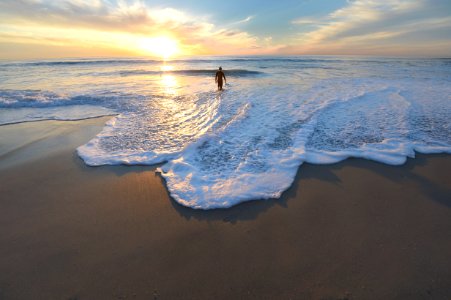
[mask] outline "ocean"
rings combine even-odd
[[[226,208],[244,201],[277,198],[291,185],[300,166],[305,162],[316,164],[332,164],[351,157],[365,158],[387,164],[400,165],[417,153],[451,153],[451,59],[392,58],[335,56],[241,57],[200,57],[167,61],[144,59],[73,59],[0,62],[0,125],[47,120],[78,120],[103,116],[112,116],[101,132],[90,141],[75,150],[87,165],[94,166],[123,164],[130,165],[160,165],[159,170],[172,197],[182,205],[198,209]],[[217,91],[213,76],[220,65],[228,79],[223,91]]]

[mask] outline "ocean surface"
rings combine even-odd
[[[111,115],[111,119],[97,136],[76,150],[87,165],[95,166],[116,164],[147,165],[163,163],[159,169],[173,198],[182,205],[198,209],[226,208],[244,201],[276,198],[291,185],[299,168],[303,163],[332,164],[353,156],[399,166],[416,153],[451,153],[451,59],[421,59],[327,56],[302,56],[298,57],[202,57],[183,60],[162,61],[145,59],[79,59],[32,61],[0,61],[0,124],[49,120],[75,120]],[[214,80],[215,72],[220,65],[228,78],[224,91],[218,93]]]

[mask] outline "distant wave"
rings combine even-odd
[[[192,59],[176,59],[168,61],[168,63],[181,63],[200,64],[216,62],[220,64],[224,64],[228,62],[271,62],[288,63],[307,64],[350,63],[348,62],[363,63],[370,63],[385,64],[392,63],[394,60],[399,62],[399,58],[394,59],[387,58],[383,59],[359,57],[302,57],[294,57],[286,56],[284,57],[235,57],[231,58],[227,57],[216,57]],[[55,60],[31,61],[1,62],[0,67],[17,66],[65,66],[88,65],[144,65],[149,64],[153,65],[163,63],[163,60],[145,59],[76,59],[72,60],[68,59],[69,60],[53,61]],[[426,59],[419,58],[417,59],[409,59],[409,61],[421,61]],[[442,60],[447,61],[451,58],[438,58],[435,60]],[[192,70],[193,72],[197,71],[201,74],[203,70]],[[250,74],[254,74],[250,70]]]
[[[173,70],[163,71],[141,70],[128,70],[119,72],[121,76],[129,76],[147,74],[151,75],[166,74],[174,74],[191,76],[195,76],[214,75],[217,70],[207,69],[192,69],[190,70]],[[250,70],[240,69],[233,69],[229,70],[224,70],[225,76],[240,77],[261,75],[266,74],[263,72]]]
[[[0,66],[61,66],[82,65],[87,65],[110,64],[152,64],[161,63],[161,61],[155,60],[146,60],[140,59],[136,60],[128,59],[120,59],[118,60],[77,60],[55,61],[46,61],[26,62],[22,62],[6,63],[0,64]]]

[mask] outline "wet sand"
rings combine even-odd
[[[293,185],[280,199],[248,202],[226,210],[198,211],[183,207],[171,200],[160,176],[149,166],[119,166],[87,167],[76,155],[75,148],[86,142],[101,130],[106,118],[72,122],[47,121],[0,126],[0,299],[451,299],[451,155],[419,155],[401,167],[389,166],[359,159],[352,159],[333,165],[302,165]]]

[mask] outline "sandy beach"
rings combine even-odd
[[[352,159],[333,165],[301,165],[294,184],[280,199],[248,202],[225,210],[201,211],[183,207],[171,200],[162,179],[155,171],[155,166],[115,166],[87,167],[74,150],[96,135],[108,118],[72,122],[46,121],[0,126],[0,299],[286,299],[451,299],[451,155],[419,155],[402,166],[391,166],[359,159]]]

